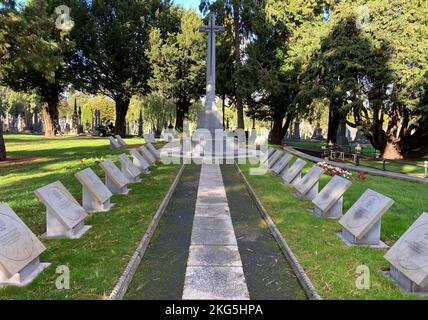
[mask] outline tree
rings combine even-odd
[[[425,2],[398,2],[390,0],[376,1],[342,1],[333,8],[329,25],[329,33],[322,41],[319,49],[309,67],[303,91],[314,97],[327,97],[330,103],[330,113],[339,119],[346,119],[348,125],[361,129],[376,149],[380,150],[382,157],[386,159],[398,159],[420,157],[428,153],[428,116],[426,82],[428,70],[428,44],[426,36],[428,29],[426,17],[428,6]],[[361,11],[366,14],[366,24],[361,24]]]
[[[0,82],[18,91],[35,93],[43,103],[43,110],[46,135],[55,135],[58,125],[58,105],[60,95],[67,84],[64,80],[64,55],[69,51],[72,44],[69,38],[70,25],[62,21],[58,21],[61,17],[57,7],[65,2],[57,0],[33,0],[26,3],[25,7],[18,9],[13,5],[13,1],[9,1],[9,6],[5,6],[0,15]]]
[[[170,1],[154,0],[149,1],[127,0],[97,0],[91,1],[87,0],[89,15],[85,32],[73,36],[76,43],[71,60],[71,66],[75,69],[74,78],[70,79],[75,87],[90,93],[97,93],[106,95],[115,101],[116,110],[115,123],[115,134],[126,135],[126,116],[131,98],[135,94],[140,94],[147,91],[150,72],[149,62],[144,50],[148,49],[149,30],[162,21],[167,25]]]
[[[169,32],[164,38],[160,28],[154,28],[150,33],[150,47],[147,51],[152,70],[152,74],[149,82],[150,88],[154,91],[162,92],[165,96],[176,101],[176,120],[175,129],[182,132],[184,119],[188,117],[189,112],[192,102],[196,102],[205,91],[205,64],[206,46],[203,34],[197,31],[202,22],[199,16],[193,11],[184,10],[183,8],[171,8],[171,16],[176,16],[179,27],[176,32]]]

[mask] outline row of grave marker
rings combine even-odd
[[[292,155],[274,148],[269,148],[267,158],[262,162],[274,174],[281,177],[282,181],[296,190],[294,195],[301,200],[310,200],[314,205],[313,214],[321,218],[338,219],[343,231],[337,234],[347,245],[361,245],[373,248],[389,248],[380,238],[381,230],[381,218],[393,204],[394,200],[370,189],[366,190],[363,194],[343,216],[343,198],[345,193],[351,185],[351,181],[339,176],[334,176],[319,193],[319,181],[325,170],[315,164],[302,178],[302,169],[306,166],[307,162],[299,158],[291,165]],[[390,249],[384,256],[390,264],[390,270],[388,274],[399,286],[402,290],[423,294],[428,294],[428,213],[423,213]]]
[[[76,173],[75,176],[82,185],[82,205],[80,205],[62,183],[58,181],[37,189],[35,193],[38,199],[45,205],[47,222],[46,233],[41,237],[48,238],[59,238],[78,239],[92,227],[85,224],[85,219],[89,212],[107,212],[114,206],[110,201],[113,194],[129,194],[128,184],[141,182],[140,174],[150,174],[149,168],[155,165],[160,159],[160,153],[150,142],[147,145],[130,151],[133,161],[125,154],[118,155],[121,166],[120,170],[112,160],[105,160],[99,164],[105,173],[105,182],[104,184],[91,168],[87,168]],[[43,244],[6,203],[0,203],[0,286],[25,286],[51,264],[40,263],[40,255],[47,249]]]

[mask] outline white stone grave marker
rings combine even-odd
[[[115,137],[109,136],[108,138],[110,142],[110,148],[114,150],[115,149],[117,149],[121,147],[119,143],[113,138]]]
[[[130,160],[126,154],[122,154],[118,156],[118,158],[121,164],[121,170],[125,175],[128,179],[130,182],[137,183],[141,182],[143,180],[139,177],[141,173],[139,168],[135,166],[133,162]]]
[[[141,173],[147,174],[150,173],[149,169],[150,165],[149,164],[146,160],[136,149],[133,149],[129,151],[129,152],[133,158],[133,164],[140,170],[140,174]]]
[[[117,135],[115,136],[118,143],[121,147],[123,147],[127,145],[126,143],[120,135]]]
[[[278,160],[274,166],[273,165],[272,172],[276,175],[281,175],[283,171],[287,169],[290,161],[291,161],[292,157],[292,155],[290,154],[285,154],[282,158]]]
[[[149,164],[150,166],[154,166],[156,162],[156,160],[155,158],[149,150],[144,146],[140,146],[138,149]]]
[[[319,178],[323,175],[324,171],[321,167],[314,165],[306,175],[295,185],[296,191],[295,196],[302,200],[312,200],[318,195],[319,183]]]
[[[127,185],[130,181],[127,178],[119,169],[112,160],[106,160],[100,164],[101,168],[105,171],[105,183],[108,189],[114,194],[120,194],[125,195],[129,193],[130,189],[128,189]]]
[[[286,184],[291,185],[296,185],[301,179],[301,172],[307,162],[299,158],[293,164],[286,172],[285,170],[282,176],[282,179]]]

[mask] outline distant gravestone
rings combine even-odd
[[[160,161],[161,158],[159,150],[156,149],[153,145],[154,144],[149,143],[145,145],[146,147],[152,154],[156,159],[158,161]]]
[[[108,137],[110,144],[110,148],[114,150],[115,149],[117,149],[121,147],[119,143],[113,138],[115,137],[110,136]]]
[[[354,204],[343,217],[339,221],[343,228],[339,236],[346,244],[365,245],[377,248],[383,248],[388,247],[380,240],[381,222],[381,218],[386,211],[391,207],[394,202],[393,200],[385,196],[370,189],[368,189]]]
[[[268,160],[267,163],[267,168],[270,169],[274,166],[279,159],[283,156],[284,152],[281,150],[276,150]]]
[[[140,146],[138,149],[142,154],[143,156],[149,164],[150,166],[154,166],[156,162],[156,159],[150,151],[144,146]]]
[[[0,204],[0,286],[7,286],[9,285],[22,287],[32,282],[32,280],[51,264],[47,263],[40,263],[40,256],[46,249],[40,241],[7,204]]]
[[[399,285],[403,290],[410,292],[428,294],[428,213],[423,213],[414,223],[389,250],[384,257],[391,264],[390,275]]]
[[[296,191],[295,196],[302,200],[312,200],[318,195],[319,183],[320,178],[323,174],[325,170],[320,167],[315,165],[311,169],[299,182],[295,184]]]
[[[272,172],[276,175],[281,175],[282,172],[288,168],[288,165],[292,158],[292,155],[290,154],[285,154],[282,158],[278,160],[274,166],[273,165]]]
[[[268,150],[267,154],[265,159],[261,162],[262,164],[267,163],[268,159],[275,153],[276,149],[272,147],[269,147]]]
[[[101,180],[90,167],[74,174],[82,185],[82,205],[85,210],[89,212],[99,212],[103,211],[105,212],[110,210],[112,206],[110,199],[113,195],[109,189],[105,186]]]
[[[123,147],[127,145],[126,143],[120,135],[116,135],[115,137],[118,143],[121,147]]]
[[[114,194],[120,194],[125,195],[129,193],[130,189],[128,189],[127,185],[129,181],[126,177],[113,162],[112,160],[106,160],[100,163],[100,167],[104,170],[105,174],[105,183],[108,189]]]
[[[143,136],[146,143],[153,143],[151,144],[155,143],[155,138],[153,134],[144,134]]]
[[[140,171],[128,157],[126,154],[122,154],[118,156],[118,158],[121,164],[121,170],[123,174],[127,177],[129,181],[136,183],[138,183],[142,181],[140,177],[141,172]]]
[[[301,170],[303,169],[307,162],[301,159],[297,159],[289,169],[283,173],[282,178],[282,179],[286,184],[291,185],[291,184],[296,185],[301,179]]]
[[[84,220],[87,216],[87,212],[73,197],[63,185],[61,182],[58,181],[38,189],[35,192],[36,196],[43,202],[47,210],[47,233],[43,236],[48,238],[63,237],[73,239],[78,239],[92,227],[84,225]]]
[[[133,164],[140,170],[140,174],[141,173],[147,174],[150,173],[149,169],[150,165],[149,164],[146,160],[136,149],[133,149],[129,151],[131,155],[133,158]]]
[[[329,182],[321,191],[312,201],[315,206],[314,209],[314,214],[319,217],[326,218],[338,219],[342,216],[343,204],[343,195],[346,191],[352,184],[348,179],[343,178],[339,176],[334,176]]]
[[[254,129],[251,129],[250,136],[249,134],[248,144],[251,145],[255,144],[257,137],[257,133],[256,129],[252,128]]]

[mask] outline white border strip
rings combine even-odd
[[[108,300],[122,300],[124,296],[128,289],[136,270],[138,267],[141,261],[153,235],[162,216],[182,175],[186,165],[184,164],[181,168],[176,177],[167,194],[158,209],[136,250],[130,260],[128,264],[111,293]]]

